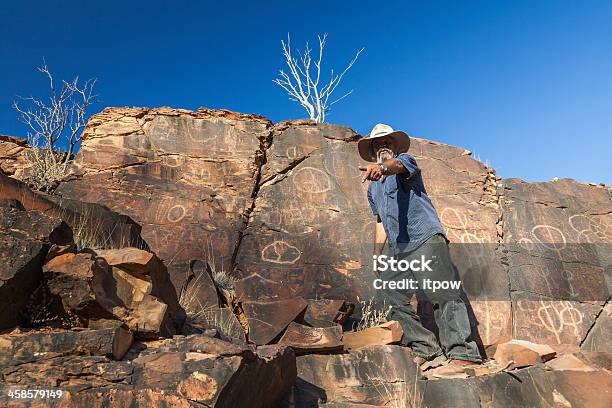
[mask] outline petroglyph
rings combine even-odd
[[[446,230],[448,238],[452,242],[471,243],[478,244],[492,242],[492,241],[489,235],[486,231],[478,231],[472,228],[470,228],[467,215],[463,212],[451,207],[444,207],[440,213],[440,220]]]
[[[565,248],[567,243],[566,237],[560,229],[547,224],[539,224],[532,228],[531,233],[534,239],[543,246],[551,250],[555,251],[559,251]]]
[[[174,168],[177,168],[182,166],[186,163],[186,159],[184,156],[178,155],[168,155],[162,157],[162,163],[166,166]]]
[[[474,310],[475,314],[480,317],[478,329],[479,333],[484,344],[493,344],[501,340],[500,336],[509,335],[508,330],[511,317],[511,306],[509,301],[504,301],[494,300],[492,301],[484,300],[471,301],[471,306]]]
[[[569,226],[577,233],[577,241],[583,243],[595,243],[608,242],[612,241],[612,233],[607,222],[603,217],[587,216],[581,214],[577,214],[569,217]]]
[[[521,238],[517,241],[520,247],[530,252],[534,250],[536,247],[536,245],[531,238]]]
[[[295,264],[301,256],[301,251],[296,247],[282,240],[277,240],[264,247],[261,252],[261,259],[265,261],[280,264]]]
[[[183,220],[187,214],[187,210],[185,206],[174,202],[176,201],[172,198],[163,198],[159,203],[155,211],[155,218],[154,216],[155,223],[161,224],[165,224],[167,222],[173,223],[177,223]]]
[[[185,216],[186,215],[186,211],[185,207],[179,204],[176,204],[169,209],[166,217],[169,222],[174,223],[180,222]]]
[[[528,300],[520,300],[516,302],[520,311],[527,312],[529,316],[535,319],[530,323],[538,326],[546,330],[554,336],[558,344],[563,344],[562,334],[570,332],[575,337],[575,341],[580,342],[582,335],[581,327],[584,317],[583,313],[575,307],[571,301],[550,301],[540,300],[536,301]]]
[[[314,167],[302,167],[293,174],[293,183],[298,190],[309,193],[323,193],[329,191],[331,188],[331,181],[328,175],[323,171]]]
[[[441,211],[440,215],[440,219],[444,226],[448,228],[457,229],[465,229],[467,225],[467,217],[462,213],[455,209],[451,207],[446,207]]]
[[[358,159],[356,156],[347,152],[340,151],[332,153],[332,154],[329,160],[330,165],[326,166],[332,175],[333,174],[336,178],[359,179],[361,176],[361,172],[355,163]]]

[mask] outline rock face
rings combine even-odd
[[[500,373],[496,375],[457,380],[456,379],[420,382],[422,399],[425,406],[438,407],[452,407],[457,408],[480,407],[488,405],[498,407],[586,407],[605,407],[612,403],[612,398],[609,394],[609,390],[612,385],[612,375],[602,369],[596,372],[571,372],[545,371],[541,365],[513,371],[511,376],[507,373]],[[597,381],[592,380],[597,377]]]
[[[201,110],[196,112],[163,108],[157,109],[134,109],[110,108],[93,116],[83,134],[83,143],[78,155],[74,180],[62,184],[57,191],[60,195],[88,202],[105,203],[112,209],[133,218],[142,226],[142,236],[156,254],[166,261],[172,260],[172,270],[182,274],[188,269],[188,261],[195,259],[207,260],[225,270],[231,269],[233,256],[250,209],[271,124],[267,119],[253,115],[244,115],[226,111]]]
[[[181,287],[193,259],[206,260],[244,280],[239,292],[246,300],[275,301],[292,298],[349,300],[366,299],[373,295],[370,261],[374,222],[367,204],[366,185],[361,183],[356,143],[359,136],[349,128],[306,121],[290,121],[273,125],[262,117],[203,109],[196,112],[172,109],[109,108],[89,120],[72,178],[58,187],[61,196],[110,205],[114,211],[127,214],[143,226],[143,238],[168,265],[176,287]],[[581,344],[610,291],[603,272],[610,264],[611,225],[610,189],[587,185],[567,180],[544,183],[524,183],[513,179],[500,182],[493,169],[471,157],[467,150],[414,137],[411,150],[422,169],[426,187],[452,243],[451,250],[470,302],[475,336],[485,347],[517,338],[542,343]],[[563,260],[549,258],[563,241],[570,249]],[[545,254],[535,254],[523,248],[532,245],[546,249],[546,242],[556,244]],[[535,256],[539,266],[526,266],[525,260]],[[427,322],[427,304],[421,309]],[[572,276],[589,276],[581,281]]]
[[[612,263],[612,202],[608,189],[585,185],[566,180],[549,183],[527,183],[511,179],[503,183],[504,242],[509,252],[507,257],[513,308],[513,330],[515,338],[550,344],[581,344],[594,323],[611,291],[611,282],[607,281]]]
[[[272,131],[272,144],[266,152],[267,160],[263,167],[255,205],[236,257],[236,268],[241,277],[248,278],[255,273],[289,288],[297,287],[297,295],[309,298],[354,299],[358,296],[365,299],[372,294],[371,283],[373,275],[364,264],[371,259],[371,235],[374,223],[365,195],[367,185],[361,184],[358,166],[362,163],[355,152],[358,135],[348,128],[323,124],[318,126],[308,121],[280,123]]]
[[[419,374],[408,349],[398,346],[383,346],[379,347],[367,347],[344,354],[330,355],[316,355],[298,356],[297,361],[298,378],[286,406],[305,407],[313,407],[328,403],[347,404],[368,404],[378,406],[393,406],[412,401],[418,402],[420,397],[414,394],[416,381],[420,378]]]
[[[421,377],[408,348],[381,344],[398,342],[402,334],[392,322],[357,333],[346,332],[356,302],[373,297],[371,261],[374,224],[358,166],[363,164],[356,153],[358,135],[349,128],[300,120],[273,124],[263,117],[203,109],[196,112],[174,109],[109,108],[89,120],[72,172],[58,187],[56,196],[37,195],[0,171],[0,260],[9,266],[0,270],[0,292],[25,310],[27,298],[52,297],[45,307],[59,310],[73,331],[57,330],[52,333],[16,333],[0,338],[0,381],[22,387],[45,384],[71,387],[63,406],[280,406],[315,407],[387,406],[405,404],[441,407],[520,406],[610,406],[610,368],[612,204],[610,188],[565,180],[543,183],[526,183],[515,179],[501,180],[490,167],[472,158],[467,150],[415,137],[411,149],[423,172],[424,182],[451,242],[451,252],[467,296],[474,337],[488,356],[497,356],[492,365],[466,369],[464,379],[428,380]],[[26,145],[18,140],[0,138],[0,169],[18,179]],[[72,242],[84,220],[89,231],[101,222],[110,243],[93,250]],[[0,305],[0,329],[14,327],[16,315]],[[436,331],[429,303],[418,304],[425,325]],[[184,307],[188,310],[191,322],[180,336]],[[518,368],[506,374],[498,365],[512,361]],[[234,344],[203,336],[201,332],[232,340]],[[154,336],[174,337],[153,342]]]
[[[28,145],[25,139],[21,138],[0,135],[0,171],[20,179],[23,174],[23,170],[28,166],[25,155],[28,149]]]

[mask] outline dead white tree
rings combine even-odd
[[[364,48],[360,49],[342,72],[338,74],[331,70],[331,76],[328,83],[322,82],[321,73],[324,49],[326,44],[327,34],[318,37],[319,43],[319,52],[316,60],[312,60],[312,50],[307,42],[303,53],[296,49],[299,59],[292,55],[290,36],[288,33],[287,42],[281,41],[285,61],[289,69],[289,73],[279,69],[279,77],[272,81],[282,87],[289,95],[291,100],[298,102],[307,112],[310,118],[318,123],[324,122],[327,113],[331,110],[331,106],[353,93],[353,89],[335,100],[331,97],[344,76],[357,60]]]
[[[28,127],[27,136],[32,149],[26,156],[29,166],[29,173],[28,180],[35,189],[50,191],[67,172],[69,164],[81,139],[81,133],[86,123],[87,117],[87,110],[94,100],[93,88],[97,79],[90,79],[80,85],[78,76],[70,81],[61,81],[61,86],[57,88],[52,74],[43,59],[43,65],[36,69],[48,79],[50,94],[47,100],[31,97],[24,97],[18,96],[21,102],[13,101],[13,108],[17,111],[19,119]]]

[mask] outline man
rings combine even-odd
[[[411,268],[407,271],[391,270],[382,271],[379,277],[383,282],[398,281],[409,278],[418,284],[414,291],[384,288],[383,295],[392,307],[388,318],[399,321],[404,331],[403,343],[411,348],[415,356],[414,360],[423,370],[443,364],[445,365],[434,370],[441,375],[463,372],[465,366],[482,363],[476,343],[470,339],[471,330],[461,289],[435,290],[424,284],[424,280],[459,282],[459,278],[449,254],[447,239],[434,207],[427,195],[416,159],[407,153],[410,146],[410,137],[402,131],[394,131],[389,125],[379,124],[374,127],[369,136],[358,141],[359,154],[364,160],[377,163],[359,167],[363,172],[362,183],[369,179],[368,197],[373,213],[377,218],[375,243],[382,243],[386,239],[390,255],[399,260],[411,261],[416,260],[427,264],[428,268]],[[421,325],[418,316],[409,303],[414,292],[420,300],[429,300],[434,308],[434,316],[439,329],[441,348],[434,334]]]

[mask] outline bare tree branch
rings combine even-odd
[[[43,64],[36,69],[45,76],[48,81],[50,93],[48,100],[29,97],[16,97],[22,102],[14,101],[12,106],[18,114],[18,119],[28,127],[27,135],[29,142],[34,149],[32,159],[40,163],[35,163],[35,173],[40,182],[35,187],[42,189],[50,189],[50,179],[66,173],[68,165],[81,138],[81,134],[87,120],[87,110],[97,97],[92,93],[97,79],[89,79],[81,85],[78,76],[70,81],[61,81],[61,88],[56,88],[53,76],[43,58]]]
[[[319,35],[319,52],[316,60],[312,60],[312,50],[307,42],[303,53],[296,49],[299,59],[292,56],[291,49],[290,35],[288,33],[287,42],[281,41],[283,53],[290,75],[281,69],[278,77],[272,81],[283,88],[290,96],[290,100],[297,101],[307,112],[310,118],[319,123],[325,121],[326,114],[331,110],[331,106],[353,93],[353,89],[340,97],[329,102],[331,96],[341,82],[344,76],[355,63],[365,48],[361,48],[340,75],[335,74],[332,68],[329,82],[321,87],[321,74],[324,50],[328,34]]]

